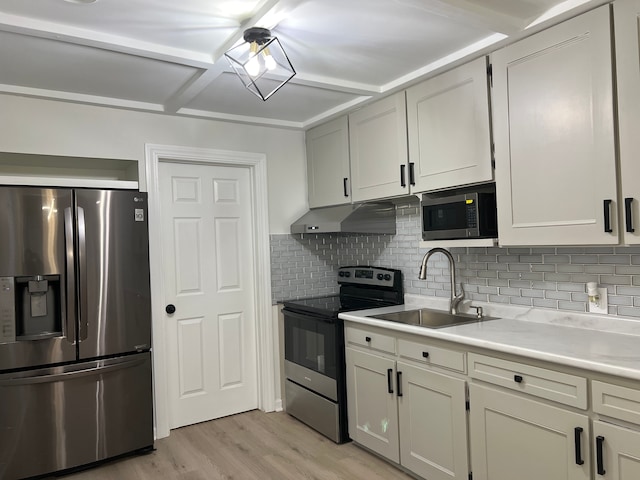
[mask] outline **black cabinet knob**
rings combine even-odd
[[[429,352],[425,351],[424,352],[423,350],[422,355],[424,358],[428,358],[429,356]]]
[[[371,342],[372,338],[371,340],[371,337],[367,336],[366,335],[365,340],[367,343]]]
[[[523,381],[523,377],[520,375],[514,375],[514,381],[517,383],[522,383]]]
[[[166,313],[168,314],[172,314],[176,311],[176,307],[172,304],[168,304],[165,308]]]

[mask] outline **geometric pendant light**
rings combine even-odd
[[[245,87],[261,99],[265,101],[291,79],[296,73],[289,59],[277,37],[271,37],[271,31],[265,28],[254,27],[247,29],[244,33],[245,43],[239,45],[226,52],[225,56]]]

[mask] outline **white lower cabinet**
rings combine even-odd
[[[469,472],[468,463],[466,401],[466,381],[417,367],[401,362],[397,362],[398,392],[398,406],[400,441],[400,463],[406,468],[428,480],[460,479],[467,478]]]
[[[380,328],[349,324],[345,327],[349,434],[354,441],[426,480],[632,480],[640,480],[640,383],[585,371],[581,373],[559,365],[511,357],[490,351],[469,351],[462,345],[440,343],[426,338]]]
[[[640,390],[593,380],[592,385],[593,411],[603,417],[593,422],[594,465],[595,479],[620,480],[635,480],[640,479]],[[624,424],[614,426],[615,422]]]
[[[589,420],[588,416],[494,389],[472,384],[469,395],[471,400],[470,421],[470,431],[473,480],[586,480],[590,479]]]
[[[457,357],[464,359],[464,354],[458,351],[449,356],[447,350],[439,348],[433,349],[426,345],[400,340],[400,348],[397,356],[393,336],[384,337],[387,341],[382,343],[380,333],[347,327],[346,365],[349,432],[352,439],[363,446],[396,463],[427,480],[467,480],[469,473],[466,398],[466,380],[434,371],[427,364],[432,360],[455,366],[462,363]],[[419,356],[414,363],[423,362],[425,366],[410,363],[413,349]],[[376,351],[374,339],[384,351]],[[363,344],[357,341],[360,337],[370,340]]]
[[[595,459],[595,479],[599,478],[611,480],[640,480],[640,432],[607,423],[600,421],[594,421],[593,427],[594,447],[596,452]]]
[[[397,407],[397,402],[394,387],[395,361],[382,356],[347,348],[346,352],[348,424],[350,437],[357,442],[377,453],[399,464],[399,443]]]

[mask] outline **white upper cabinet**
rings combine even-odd
[[[570,245],[618,243],[616,170],[612,86],[611,38],[609,5],[605,5],[506,47],[493,54],[493,117],[500,245]],[[638,68],[637,52],[634,67]]]
[[[369,105],[349,115],[349,135],[352,182],[352,196],[354,202],[397,196],[409,193],[409,175],[407,161],[407,141],[405,92],[399,92]]]
[[[306,144],[309,206],[312,208],[333,205],[351,203],[350,190],[349,155],[348,121],[346,115],[306,131]]]
[[[640,0],[619,0],[614,3],[614,14],[618,95],[619,138],[621,204],[620,209],[622,216],[620,227],[622,244],[640,244],[640,136],[637,129],[640,124],[640,21]]]
[[[410,167],[414,169],[415,181],[412,192],[442,189],[469,184],[492,181],[491,149],[487,57],[482,57],[410,88],[406,91],[409,157]]]

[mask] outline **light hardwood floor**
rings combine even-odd
[[[61,477],[65,480],[271,480],[407,480],[413,478],[351,443],[337,445],[285,413],[264,413],[257,410],[170,431],[170,437],[156,441],[156,451],[146,455],[123,458],[92,469]]]

